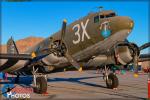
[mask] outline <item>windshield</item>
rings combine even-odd
[[[116,14],[114,13],[110,13],[106,15],[100,15],[100,18],[107,18],[116,16]]]

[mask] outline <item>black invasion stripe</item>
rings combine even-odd
[[[21,75],[19,74],[20,72],[24,73],[22,74],[26,76],[29,75],[33,75],[32,71],[30,71],[32,70],[27,68],[29,67],[23,67],[23,68],[16,70],[18,71],[14,70],[16,71],[12,70],[10,73],[18,75]]]
[[[20,75],[20,73],[18,72],[16,72],[16,75]]]
[[[17,73],[20,75],[22,75],[22,73],[20,72]]]
[[[22,72],[23,76],[26,76],[25,72]]]
[[[8,59],[6,63],[1,66],[0,67],[0,71],[2,71],[11,67],[16,64],[19,60],[13,59]]]
[[[17,75],[21,75],[20,72],[17,72]]]
[[[20,72],[21,75],[23,75],[23,72]]]

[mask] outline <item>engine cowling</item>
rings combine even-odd
[[[128,43],[125,42],[117,44],[114,48],[114,56],[116,60],[116,63],[118,63],[118,62],[123,65],[125,65],[129,63],[134,60],[134,58],[136,55],[139,56],[139,49],[137,45],[133,43]]]
[[[126,65],[133,61],[136,54],[139,55],[139,50],[137,46],[135,44],[131,43],[122,42],[117,44],[111,49],[111,53],[110,53],[107,55],[101,55],[97,56],[90,60],[89,61],[87,65],[88,66],[98,66],[102,65],[117,64]]]
[[[117,62],[118,62],[123,65],[125,65],[132,61],[133,60],[133,56],[131,55],[133,55],[129,48],[127,47],[129,46],[120,46],[122,47],[118,47],[116,50],[117,52],[115,56],[117,60]]]

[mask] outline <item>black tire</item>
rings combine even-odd
[[[109,89],[117,88],[119,84],[119,82],[117,76],[112,73],[111,72],[108,76],[108,80],[106,80],[106,84]]]
[[[47,89],[47,82],[45,78],[46,77],[37,77],[36,80],[36,85],[38,85],[34,88],[34,92],[37,93],[41,94],[46,93]]]

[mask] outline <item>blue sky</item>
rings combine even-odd
[[[56,2],[52,1],[54,2],[23,2],[19,3],[19,2],[15,3],[9,2],[2,2],[2,29],[1,33],[2,39],[2,44],[6,44],[7,40],[12,36],[16,40],[31,36],[44,37],[44,38],[49,36],[60,29],[62,24],[62,21],[64,18],[68,20],[68,24],[82,17],[87,15],[89,12],[93,12],[98,10],[97,7],[102,6],[103,6],[105,10],[114,10],[120,16],[127,16],[131,17],[134,21],[135,25],[133,30],[131,34],[129,35],[128,40],[137,43],[139,46],[147,42],[148,42],[148,2],[100,2],[96,1],[90,2],[80,2],[82,1],[76,2]]]

